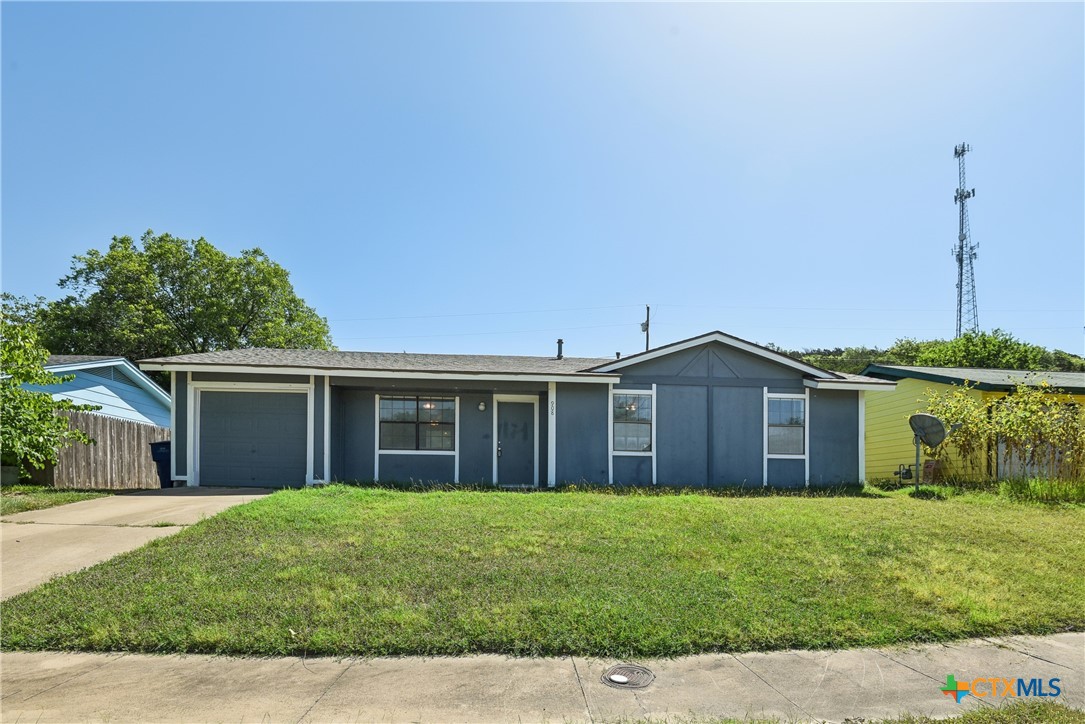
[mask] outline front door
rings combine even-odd
[[[537,402],[505,401],[498,399],[496,403],[496,482],[507,485],[537,485],[535,413]]]

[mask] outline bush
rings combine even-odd
[[[927,450],[930,456],[944,461],[946,451],[954,451],[963,468],[953,472],[956,476],[969,480],[988,480],[998,468],[1014,471],[1016,477],[1060,481],[1085,481],[1085,410],[1074,399],[1041,380],[1038,384],[1019,383],[1013,392],[1002,398],[984,399],[967,386],[944,391],[928,390],[928,411],[948,424],[960,424],[937,451]]]

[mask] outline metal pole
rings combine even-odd
[[[921,454],[921,442],[918,435],[914,435],[914,441],[916,449],[915,478],[915,492],[919,494],[922,473],[922,469],[920,464]]]
[[[645,328],[646,342],[645,351],[648,351],[650,347],[650,306],[646,304],[646,317]]]

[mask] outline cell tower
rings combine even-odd
[[[955,193],[954,199],[959,208],[959,227],[958,244],[951,250],[958,264],[956,332],[956,337],[960,337],[963,332],[979,330],[973,261],[976,259],[978,246],[971,243],[967,205],[967,200],[975,196],[975,189],[966,189],[965,156],[971,149],[967,144],[963,143],[954,148],[954,157],[959,161],[959,186]]]

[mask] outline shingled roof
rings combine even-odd
[[[609,361],[609,358],[537,357],[524,356],[428,354],[253,348],[181,355],[140,361],[140,365],[152,370],[158,365],[191,367],[208,366],[232,366],[364,371],[478,374],[547,375],[600,375],[588,370]]]
[[[1069,393],[1085,394],[1085,372],[1038,371],[952,367],[907,366],[870,364],[863,371],[863,375],[895,380],[910,378],[942,383],[961,385],[967,383],[981,390],[996,391],[1009,391],[1014,389],[1019,382],[1031,386],[1037,386],[1043,381],[1051,386]]]
[[[50,355],[46,363],[46,367],[53,366],[108,361],[120,360],[124,357],[115,356],[77,355]]]

